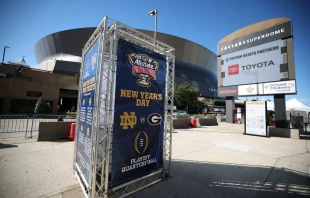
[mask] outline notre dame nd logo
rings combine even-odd
[[[132,53],[133,54],[129,54],[128,57],[129,61],[132,66],[132,74],[139,77],[139,78],[136,83],[140,86],[145,87],[150,87],[151,85],[150,79],[156,80],[156,73],[159,68],[159,63],[154,59],[144,54],[140,54]]]
[[[120,126],[124,127],[122,128],[124,129],[128,129],[129,125],[132,130],[134,126],[135,126],[137,122],[137,115],[136,117],[135,112],[130,112],[130,116],[128,113],[129,112],[124,112],[124,114],[120,116]]]

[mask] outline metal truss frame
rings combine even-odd
[[[84,55],[96,40],[100,38],[99,60],[97,76],[96,93],[95,103],[94,109],[92,157],[90,176],[90,185],[86,186],[77,171],[76,172],[84,193],[86,197],[106,197],[110,196],[124,197],[136,192],[160,181],[164,179],[170,175],[171,158],[172,132],[174,88],[174,76],[175,58],[174,53],[175,49],[136,30],[117,21],[113,21],[106,16],[85,45],[83,51],[83,60]],[[163,168],[150,174],[121,185],[111,188],[109,186],[111,164],[112,148],[113,121],[114,113],[114,100],[115,88],[118,39],[122,39],[161,54],[166,55],[166,75],[165,98],[164,142],[163,145]],[[75,142],[74,164],[76,160],[76,144]],[[79,97],[78,102],[81,102]],[[74,169],[77,169],[74,165]]]

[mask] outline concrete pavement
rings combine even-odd
[[[33,139],[24,139],[24,133],[5,133],[0,135],[0,198],[18,197],[20,198],[41,197],[49,193],[61,190],[65,190],[72,185],[77,184],[77,180],[73,174],[72,166],[73,146],[73,142],[64,141],[50,142],[37,142],[36,140],[37,134],[33,134],[35,135]]]
[[[310,183],[308,170],[310,165],[309,140],[297,140],[282,138],[268,138],[242,135],[241,131],[226,130],[216,131],[217,126],[204,128],[185,130],[178,130],[173,136],[173,151],[172,178],[160,183],[153,187],[144,190],[135,194],[134,197],[144,197],[155,194],[159,197],[306,197],[310,195]],[[242,151],[242,147],[251,149]],[[226,143],[224,148],[221,143]]]
[[[294,139],[273,137],[269,138],[243,135],[243,128],[239,125],[220,124],[222,125],[180,130],[175,130],[173,134],[173,141],[171,178],[136,193],[130,197],[236,197],[310,197],[310,140],[302,139],[298,140]],[[25,139],[17,134],[0,134],[0,197],[50,197],[57,198],[84,197],[75,177],[72,173],[73,142],[64,141],[48,142],[38,142],[34,139]]]

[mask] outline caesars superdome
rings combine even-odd
[[[199,94],[204,97],[217,98],[217,56],[210,50],[198,44],[182,38],[158,32],[157,33],[156,39],[175,48],[175,84],[179,85],[185,82],[188,82],[199,90]],[[95,30],[97,28],[93,27],[94,28],[83,28],[67,30],[51,34],[41,39],[35,44],[34,51],[38,65],[34,67],[38,69],[48,70],[55,73],[60,73],[70,75],[75,75],[80,72],[82,49],[87,41]],[[138,30],[152,37],[153,37],[154,31]]]

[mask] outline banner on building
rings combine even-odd
[[[221,56],[221,82],[220,86],[244,85],[247,84],[262,83],[276,81],[280,81],[287,78],[288,74],[287,49],[286,40],[277,40],[274,41],[245,49],[227,54]]]
[[[290,21],[283,23],[251,34],[220,44],[217,47],[217,55],[221,55],[244,49],[258,45],[285,38],[292,36],[293,34],[291,21]]]
[[[82,91],[80,91],[81,96],[80,97],[79,112],[78,110],[79,119],[77,122],[77,143],[76,162],[79,170],[87,183],[89,184],[89,178],[91,162],[92,135],[93,131],[92,124],[93,126],[93,112],[94,104],[95,90],[97,79],[96,80],[98,65],[99,38],[84,56],[83,70],[82,77]]]
[[[296,93],[296,85],[295,80],[291,80],[289,81],[281,81],[277,82],[265,83],[263,85],[263,93],[266,94],[283,94]]]
[[[238,86],[233,86],[229,87],[219,87],[218,90],[218,95],[219,97],[234,96],[238,96]]]
[[[166,66],[166,56],[154,52],[121,39],[118,42],[116,81],[115,96],[115,106],[113,132],[112,151],[112,163],[110,187],[114,187],[144,176],[163,167],[163,160],[164,109]]]
[[[238,88],[238,95],[241,96],[256,95],[258,95],[258,88],[257,84],[251,84],[249,85],[239,85]]]

